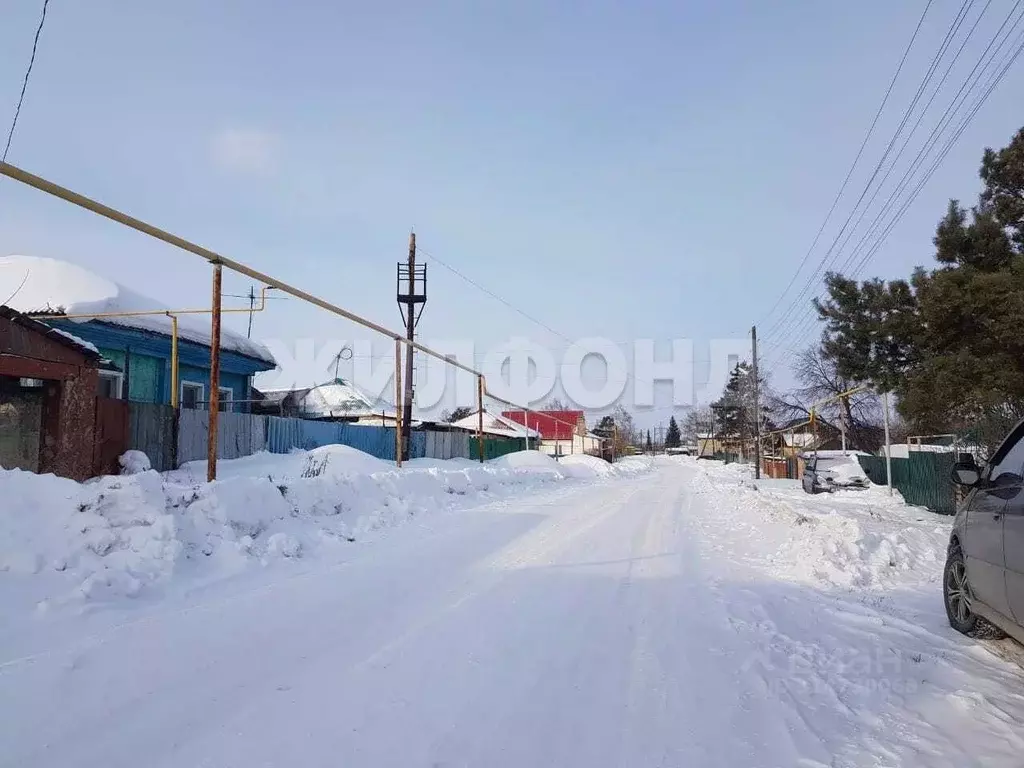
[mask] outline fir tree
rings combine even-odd
[[[670,421],[665,436],[665,448],[672,448],[679,447],[681,443],[681,436],[680,429],[673,415],[670,417]]]

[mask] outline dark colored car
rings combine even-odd
[[[970,489],[956,516],[949,543],[943,581],[944,604],[951,626],[968,635],[976,630],[980,618],[985,620],[1024,643],[1024,491],[1024,420],[1010,433],[983,469],[972,461],[958,462],[953,467],[953,482]]]
[[[805,458],[805,468],[801,479],[803,490],[808,493],[830,492],[842,489],[864,489],[870,486],[870,482],[866,475],[860,470],[855,458],[849,455],[841,456],[807,454]]]

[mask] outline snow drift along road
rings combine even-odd
[[[661,460],[652,473],[597,482],[535,484],[454,514],[426,516],[352,548],[336,565],[319,559],[310,569],[249,570],[232,588],[148,606],[144,611],[108,610],[75,617],[53,613],[11,628],[0,647],[0,765],[19,766],[339,766],[719,766],[731,768],[799,768],[1019,766],[1024,749],[1024,673],[991,653],[1001,646],[964,639],[945,624],[937,582],[949,519],[899,505],[872,491],[811,497],[784,481],[754,484],[743,470],[687,460]]]
[[[100,478],[85,484],[14,470],[0,470],[0,498],[6,499],[0,529],[0,605],[15,614],[37,606],[138,595],[190,579],[209,581],[280,559],[338,559],[351,541],[410,519],[566,479],[585,479],[643,471],[649,466],[640,460],[614,466],[588,457],[562,465],[537,451],[517,453],[489,462],[415,460],[402,469],[346,446],[328,446],[311,451],[280,455],[266,453],[219,463],[220,481],[207,485],[205,462],[194,462],[162,475],[151,470],[144,454],[132,451],[121,458],[126,475]]]

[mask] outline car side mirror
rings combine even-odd
[[[955,484],[967,487],[974,487],[980,482],[981,474],[978,468],[975,464],[966,462],[957,462],[952,469],[952,480]]]

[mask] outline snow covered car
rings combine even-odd
[[[1024,492],[1024,420],[1010,432],[984,468],[978,467],[973,461],[955,463],[952,473],[953,482],[968,489],[969,493],[957,512],[949,542],[943,578],[943,597],[949,624],[963,634],[973,634],[982,618],[1024,644]]]
[[[842,489],[866,489],[871,484],[854,455],[845,455],[840,452],[836,455],[819,453],[806,455],[802,483],[803,490],[808,493],[830,492]]]

